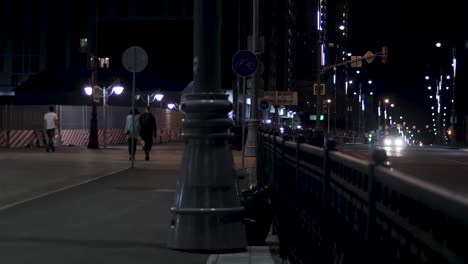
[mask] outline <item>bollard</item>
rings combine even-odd
[[[326,149],[331,150],[336,150],[336,142],[334,138],[329,138],[326,143]]]
[[[375,149],[372,154],[372,159],[375,163],[376,165],[380,165],[388,167],[390,166],[390,163],[389,163],[387,154],[385,150],[386,149]]]

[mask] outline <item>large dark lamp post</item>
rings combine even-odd
[[[244,210],[237,195],[235,185],[235,175],[232,152],[228,141],[233,135],[230,129],[234,123],[228,116],[233,106],[228,100],[228,95],[224,93],[221,83],[221,32],[222,12],[220,0],[194,0],[194,53],[193,66],[194,88],[193,93],[185,95],[185,100],[181,105],[181,110],[186,114],[182,121],[184,142],[185,142],[174,205],[171,209],[171,217],[168,247],[175,250],[207,252],[245,251],[247,244],[243,220]]]

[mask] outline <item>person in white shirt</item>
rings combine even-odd
[[[57,125],[58,119],[57,115],[55,112],[54,106],[49,106],[49,112],[47,112],[44,116],[44,124],[48,138],[47,147],[46,152],[51,152],[49,151],[55,152],[55,148],[54,146],[53,139],[55,135],[55,130],[57,129]]]

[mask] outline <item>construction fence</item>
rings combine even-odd
[[[46,136],[43,117],[48,111],[49,105],[5,105],[0,108],[0,147],[18,148],[31,147],[41,147],[46,145]],[[56,133],[55,139],[55,143],[60,146],[87,146],[89,138],[89,132],[92,110],[92,106],[58,105],[54,105],[59,118],[59,126]],[[113,145],[126,143],[126,137],[124,131],[126,117],[131,109],[127,107],[117,106],[106,106],[104,114],[103,110],[103,106],[97,106],[98,134],[98,139],[99,145]],[[172,110],[156,108],[151,111],[156,116],[158,134],[154,139],[155,144],[179,141],[181,140],[181,121],[183,113]],[[144,109],[137,109],[142,113]]]

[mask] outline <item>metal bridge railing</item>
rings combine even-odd
[[[386,155],[384,150],[376,150],[373,162],[364,161],[336,152],[333,141],[328,141],[326,147],[322,148],[303,143],[301,138],[294,142],[273,133],[260,130],[258,134],[257,159],[257,180],[260,185],[271,185],[271,201],[274,212],[273,227],[280,240],[280,254],[296,263],[467,263],[468,253],[465,248],[468,243],[468,201],[447,191],[399,172],[386,166]]]

